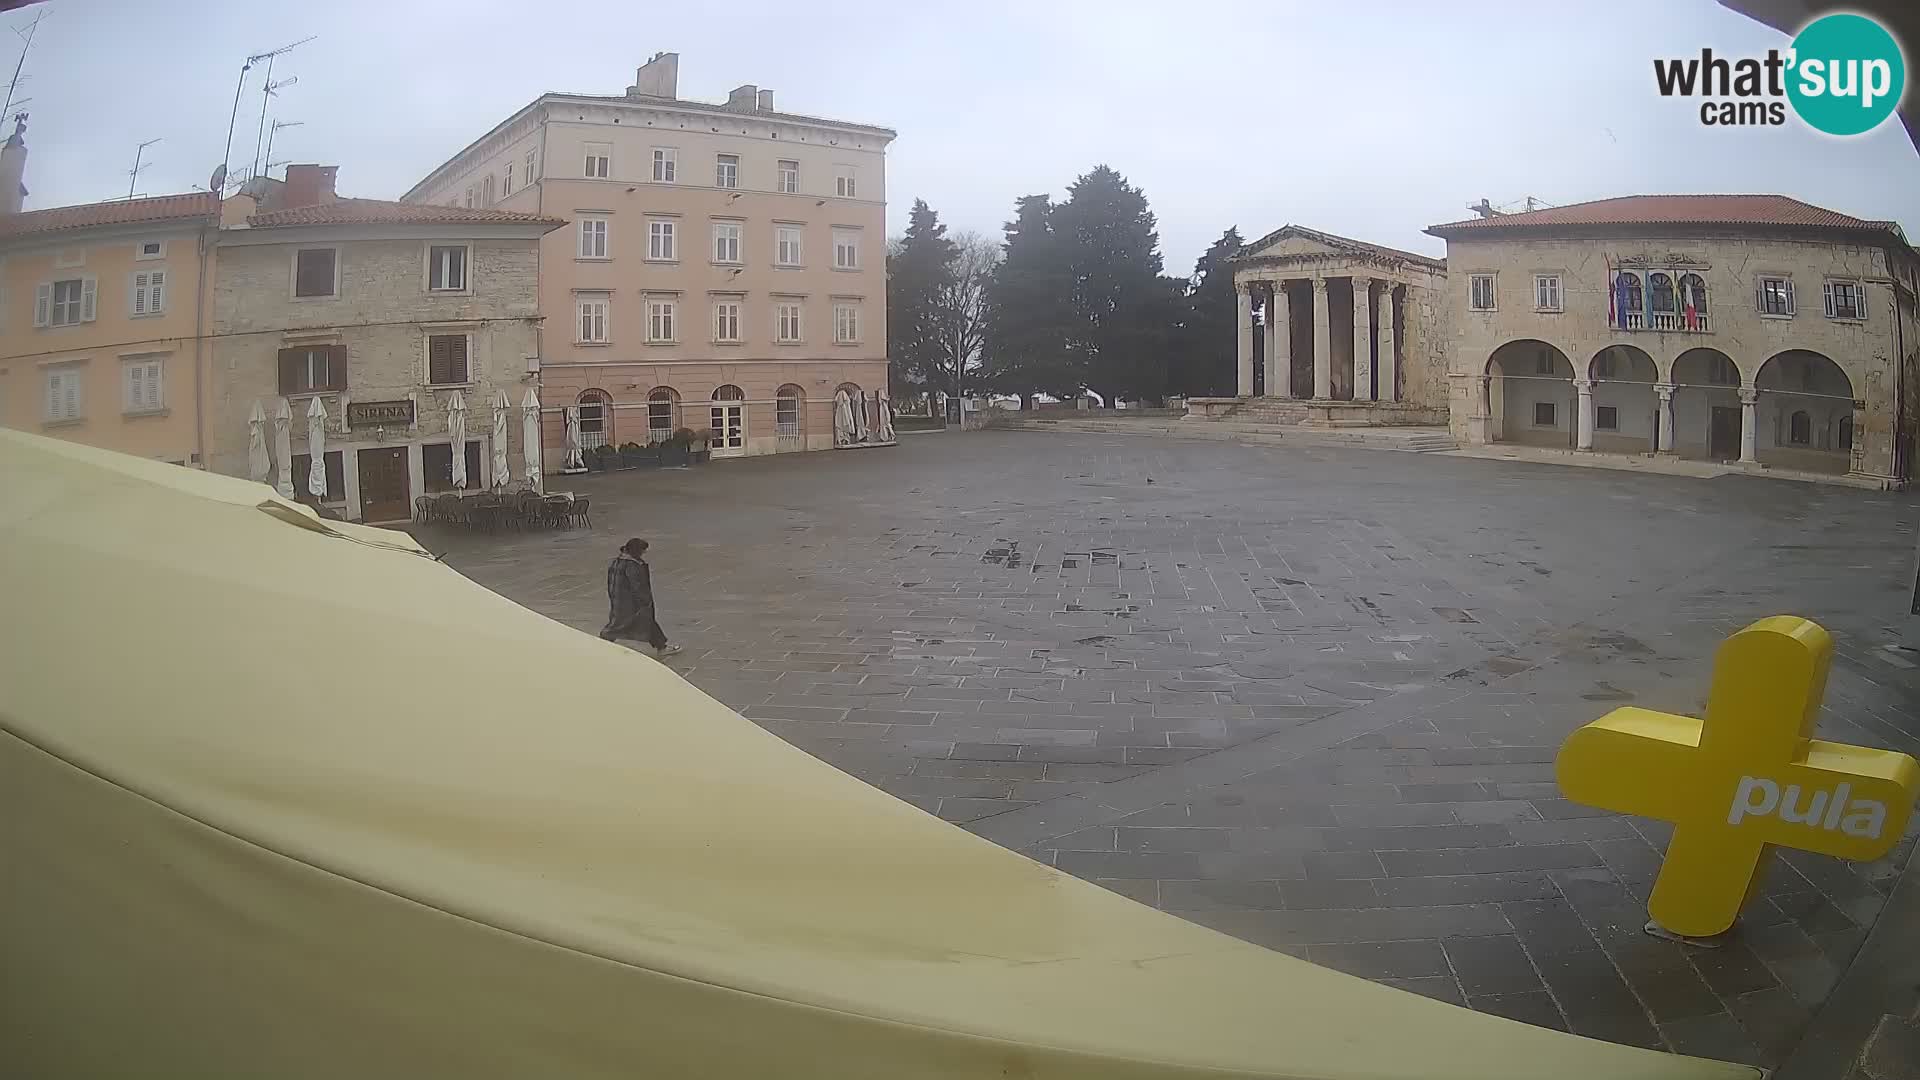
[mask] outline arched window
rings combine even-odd
[[[1837,426],[1837,449],[1851,451],[1854,425],[1853,418],[1849,415],[1841,418]]]
[[[1789,442],[1794,445],[1808,445],[1811,441],[1811,422],[1808,412],[1802,410],[1791,413],[1789,423]]]
[[[1704,315],[1708,309],[1706,284],[1700,274],[1688,273],[1681,276],[1680,281],[1683,309],[1690,308],[1698,315]]]
[[[665,442],[676,429],[678,396],[672,388],[660,387],[651,391],[648,397],[648,438],[650,443]]]
[[[591,449],[613,443],[613,430],[611,400],[606,392],[596,389],[582,391],[577,400],[580,423],[582,449]]]
[[[1669,314],[1677,311],[1674,281],[1670,275],[1662,272],[1656,272],[1649,275],[1648,284],[1651,295],[1651,309],[1654,314]]]
[[[713,392],[712,399],[718,401],[736,402],[745,400],[744,392],[737,385],[727,384],[718,388]]]
[[[798,386],[789,384],[783,386],[778,390],[776,398],[776,435],[784,437],[797,437],[803,435],[804,391]]]

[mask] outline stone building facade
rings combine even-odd
[[[287,495],[328,507],[353,520],[386,521],[412,517],[415,499],[461,487],[471,491],[524,478],[523,414],[539,366],[538,247],[541,236],[565,222],[494,210],[437,208],[334,196],[331,167],[294,166],[284,187],[262,193],[263,209],[245,194],[227,199],[211,296],[211,388],[206,409],[209,468],[242,477],[255,472],[249,446],[255,424],[263,426],[270,460],[267,479]],[[309,429],[315,401],[322,411],[323,491],[312,492]],[[508,476],[497,475],[494,412],[505,401]]]
[[[1427,231],[1447,241],[1449,271],[1441,304],[1451,329],[1449,402],[1452,434],[1466,444],[1509,442],[1596,452],[1654,453],[1848,475],[1888,486],[1908,478],[1920,357],[1915,301],[1920,262],[1895,225],[1853,217],[1774,195],[1632,196],[1434,226]]]
[[[661,53],[644,65],[624,95],[545,94],[431,172],[404,197],[411,203],[524,211],[560,219],[569,225],[542,240],[540,259],[541,369],[550,468],[559,469],[565,448],[561,409],[578,407],[586,446],[662,441],[677,429],[712,430],[715,457],[833,448],[837,392],[867,400],[870,428],[887,383],[885,287],[885,149],[895,134],[889,129],[776,111],[773,91],[749,85],[736,88],[722,105],[679,98],[676,53]]]
[[[1445,412],[1443,313],[1436,306],[1445,286],[1446,266],[1443,261],[1288,224],[1249,245],[1231,263],[1238,304],[1238,399],[1219,414],[1294,422],[1361,425],[1438,423]]]

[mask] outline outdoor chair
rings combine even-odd
[[[414,502],[414,516],[416,521],[423,523],[430,522],[433,518],[433,501],[428,495],[417,496]]]
[[[564,496],[546,496],[544,501],[546,521],[554,527],[563,527],[567,522],[571,505],[571,500]]]
[[[520,495],[516,509],[516,519],[521,527],[526,528],[541,524],[544,507],[539,496],[530,491]]]
[[[435,519],[448,524],[457,524],[464,523],[464,512],[457,495],[449,493],[437,496],[433,501]]]
[[[572,501],[569,510],[569,520],[591,527],[591,521],[589,512],[590,500],[586,498],[577,498]]]

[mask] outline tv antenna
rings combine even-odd
[[[277,164],[285,164],[285,161],[276,162],[272,158],[272,150],[275,136],[279,130],[292,127],[303,126],[304,122],[300,121],[283,121],[275,118],[268,131],[263,157],[264,163],[262,167],[263,173],[269,175],[272,168]]]
[[[146,148],[161,141],[161,138],[154,138],[138,144],[133,166],[129,171],[129,189],[127,198],[130,200],[134,198],[138,174],[145,168],[150,166],[152,162],[142,165],[142,157]]]
[[[22,70],[38,26],[47,13],[42,9],[24,29],[15,27],[16,35],[23,37],[24,41],[20,55],[8,86],[4,105],[0,105],[0,116],[9,115],[16,104],[25,104],[29,99],[16,99],[16,92],[22,80]]]
[[[215,175],[220,178],[220,188],[229,187],[230,171],[231,143],[237,120],[237,109],[248,71],[257,63],[265,60],[269,65],[267,73],[270,82],[271,66],[273,58],[315,39],[315,35],[276,49],[247,57],[238,77],[226,140],[222,163]]]
[[[262,90],[262,103],[256,139],[256,149],[253,161],[253,171],[258,176],[263,159],[262,143],[265,133],[268,110],[271,100],[279,90],[297,84],[297,76],[290,76],[284,80],[276,81],[271,80],[271,59],[269,59],[266,77]]]

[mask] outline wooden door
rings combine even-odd
[[[1734,460],[1739,458],[1741,441],[1741,408],[1735,407],[1715,406],[1711,408],[1708,447],[1708,457],[1717,460]]]
[[[410,480],[405,447],[358,450],[357,456],[362,522],[406,520],[413,516],[410,501]]]

